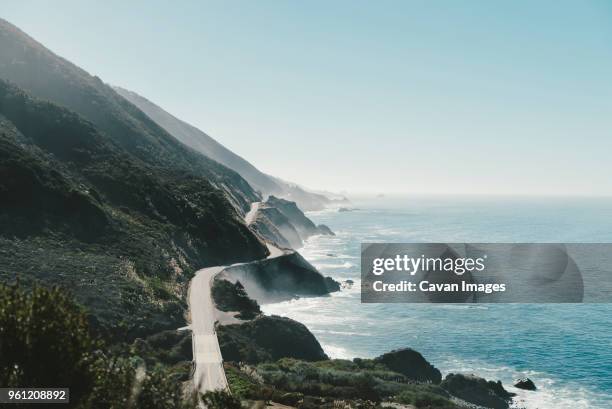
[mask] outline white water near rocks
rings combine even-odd
[[[328,355],[335,358],[373,357],[389,350],[408,346],[418,350],[445,374],[452,372],[474,373],[489,379],[501,379],[506,388],[518,394],[514,407],[549,409],[612,409],[612,304],[578,305],[434,305],[394,304],[361,304],[359,290],[359,254],[361,242],[496,242],[612,242],[612,199],[486,199],[422,198],[371,201],[355,204],[360,210],[349,212],[326,211],[308,214],[315,222],[328,224],[336,233],[335,237],[319,236],[311,238],[300,252],[324,274],[340,280],[355,280],[354,287],[328,297],[307,298],[262,306],[265,313],[288,316],[305,324],[318,338]],[[536,392],[521,391],[510,386],[515,378],[529,376],[539,388]]]

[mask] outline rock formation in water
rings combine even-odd
[[[470,403],[494,409],[507,409],[514,394],[506,391],[500,381],[495,382],[486,380],[474,375],[454,374],[450,373],[444,380],[440,386],[453,395]]]

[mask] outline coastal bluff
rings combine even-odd
[[[233,282],[240,281],[244,287],[248,295],[260,304],[285,300],[305,296],[323,296],[340,290],[340,284],[330,277],[325,277],[319,272],[297,252],[292,250],[285,250],[283,255],[243,264],[238,264],[227,267],[220,276]]]
[[[265,240],[282,248],[290,248],[297,249],[303,246],[304,242],[309,238],[316,235],[334,235],[333,231],[328,227],[324,225],[315,225],[302,211],[295,202],[273,196],[269,196],[267,200],[258,204],[254,211],[253,216],[246,223]]]

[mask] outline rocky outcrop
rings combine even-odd
[[[534,391],[538,388],[536,386],[534,383],[531,379],[527,378],[521,378],[516,381],[514,385],[517,388],[525,390]]]
[[[338,291],[342,288],[342,285],[338,282],[332,278],[328,276],[327,275],[324,279],[327,291],[330,293]]]
[[[300,235],[304,240],[311,236],[321,233],[315,224],[300,210],[295,202],[293,202],[273,196],[269,196],[265,203],[269,206],[278,209],[278,211],[284,215],[295,228]]]
[[[261,303],[291,299],[297,296],[316,296],[325,295],[339,290],[340,284],[330,278],[322,275],[296,251],[289,251],[284,255],[245,264],[240,264],[229,267],[222,273],[234,281],[238,280],[243,284],[249,296]]]
[[[255,215],[250,224],[251,228],[267,241],[273,243],[279,247],[284,248],[292,248],[296,249],[302,247],[305,240],[314,235],[335,235],[328,226],[322,225],[317,226],[301,211],[295,203],[284,199],[280,199],[274,196],[270,196],[265,203],[259,203],[255,211]]]
[[[217,327],[217,334],[224,361],[255,363],[277,360],[283,358],[294,358],[309,361],[319,361],[328,359],[321,346],[314,336],[303,324],[285,317],[273,316],[263,316],[246,323],[223,326]]]
[[[503,387],[500,381],[495,382],[486,380],[474,375],[454,374],[450,373],[444,380],[440,386],[453,395],[470,403],[494,409],[507,409],[514,394],[506,391]]]
[[[418,352],[409,348],[404,348],[386,353],[374,359],[375,362],[381,363],[390,369],[418,382],[430,382],[436,384],[441,383],[441,372],[432,365]]]
[[[323,224],[319,224],[317,227],[319,234],[326,235],[330,235],[335,236],[335,234],[327,225]]]
[[[254,221],[250,226],[257,232],[267,241],[271,242],[282,248],[299,248],[304,244],[299,234],[289,220],[277,209],[268,205],[262,204],[257,210]]]

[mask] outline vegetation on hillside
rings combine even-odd
[[[212,182],[227,194],[230,201],[238,210],[247,211],[251,202],[258,200],[258,195],[242,177],[234,171],[184,145],[158,125],[139,109],[121,96],[111,87],[72,63],[58,56],[5,20],[0,19],[0,78],[12,82],[33,96],[43,99],[64,107],[86,119],[110,141],[139,160],[153,167],[173,173]]]
[[[85,312],[61,290],[36,287],[28,292],[17,286],[0,285],[0,374],[0,384],[4,387],[22,387],[32,385],[39,387],[70,387],[70,407],[81,409],[123,409],[128,408],[151,409],[179,409],[196,408],[192,399],[184,397],[181,384],[173,379],[171,371],[161,365],[149,366],[138,356],[116,352],[106,347],[104,343],[91,334]],[[12,405],[17,409],[25,405]]]
[[[210,391],[202,395],[202,401],[208,409],[241,409],[242,407],[240,399],[224,391],[219,390],[217,391]]]
[[[243,285],[238,280],[235,284],[227,280],[217,278],[213,281],[212,296],[217,308],[222,311],[229,312],[237,312],[236,317],[241,319],[248,320],[252,319],[261,314],[261,310],[257,302],[248,296]]]
[[[0,181],[0,282],[15,282],[18,275],[23,286],[56,285],[71,289],[78,301],[87,306],[94,328],[115,342],[125,342],[183,326],[185,322],[187,285],[196,268],[259,259],[267,255],[267,248],[242,222],[242,214],[259,196],[237,173],[183,145],[99,79],[53,53],[8,22],[0,19]]]
[[[315,361],[329,359],[314,336],[303,324],[285,317],[273,316],[261,316],[247,323],[218,326],[217,333],[221,351],[225,361],[256,363],[276,360],[287,357]]]
[[[226,364],[227,377],[234,395],[244,400],[255,400],[272,401],[302,409],[307,409],[312,407],[325,408],[349,407],[354,408],[366,408],[385,407],[390,402],[413,405],[420,409],[455,409],[460,407],[451,400],[450,394],[438,385],[415,382],[381,364],[372,360],[358,359],[353,361],[343,360],[333,360],[310,362],[288,358],[284,358],[274,362],[261,363],[256,365],[239,365]]]
[[[267,249],[244,225],[223,194],[204,178],[150,166],[119,147],[78,115],[50,103],[33,99],[15,87],[0,80],[0,280],[14,283],[17,273],[25,286],[39,282],[71,289],[79,301],[90,308],[92,319],[108,335],[124,341],[183,326],[186,307],[185,296],[188,282],[197,267],[251,260],[265,256]]]

